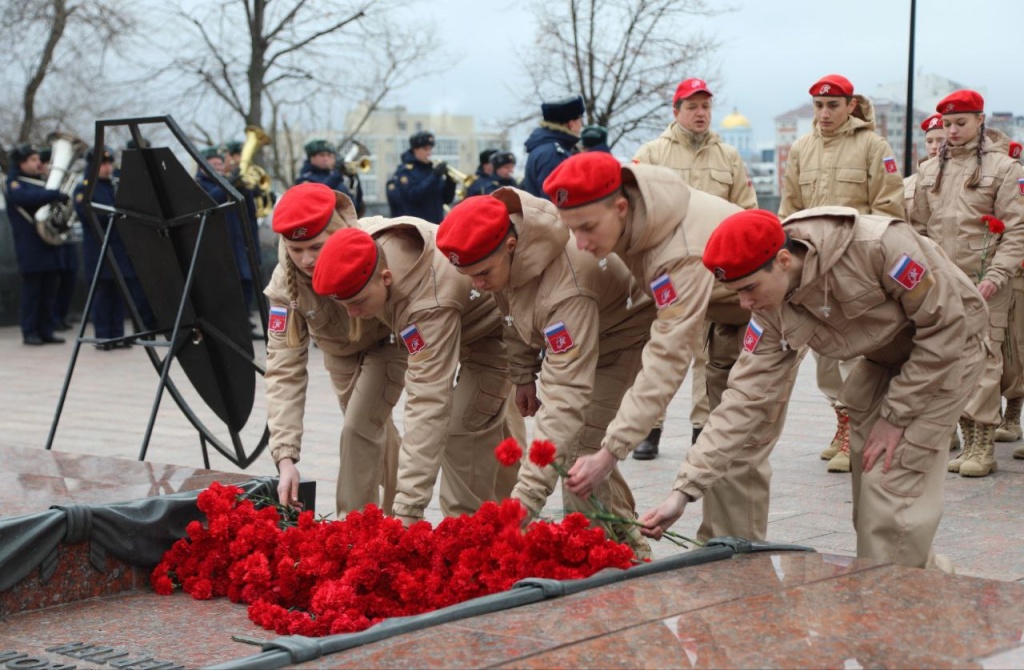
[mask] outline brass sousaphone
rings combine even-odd
[[[45,205],[37,210],[34,217],[38,234],[48,245],[59,246],[65,243],[69,236],[75,216],[74,204],[70,198],[81,176],[80,171],[71,171],[71,166],[88,148],[88,144],[76,136],[67,133],[58,132],[48,135],[47,140],[51,147],[50,171],[44,186],[50,190],[59,190],[70,197],[66,203],[56,202]]]

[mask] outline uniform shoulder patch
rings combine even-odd
[[[561,146],[561,144],[556,143],[554,144],[556,152],[565,155],[567,154],[566,150]]]
[[[665,273],[658,277],[649,284],[658,309],[661,309],[671,304],[677,300],[678,296],[673,283],[669,274]]]
[[[269,311],[268,326],[268,331],[274,333],[283,333],[287,330],[288,308],[281,306],[271,306]]]
[[[1024,196],[1024,178],[1020,178],[1019,180],[1018,178],[1018,190],[1020,195]]]
[[[883,162],[884,166],[887,173],[894,174],[898,172],[897,164],[895,158],[891,156],[883,158]]]
[[[401,331],[400,335],[407,348],[409,354],[414,355],[427,348],[427,343],[418,329],[417,324],[413,323]]]
[[[889,272],[889,276],[899,284],[908,290],[912,290],[919,284],[926,274],[926,269],[920,264],[915,261],[906,254],[902,254]]]
[[[743,347],[746,352],[754,352],[763,334],[763,327],[753,319],[748,322],[748,326],[743,339]]]
[[[571,334],[562,320],[548,326],[544,330],[544,334],[546,338],[552,354],[557,354],[565,352],[572,348],[575,344]]]

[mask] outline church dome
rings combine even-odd
[[[751,124],[747,117],[735,110],[725,117],[720,124],[721,128],[726,130],[751,128]]]

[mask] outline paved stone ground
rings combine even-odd
[[[802,368],[783,435],[771,458],[774,471],[768,539],[801,543],[826,552],[854,555],[855,539],[850,519],[852,506],[849,475],[828,474],[818,454],[830,440],[835,428],[834,414],[815,387],[813,361],[808,357]],[[57,450],[137,459],[159,377],[140,348],[102,353],[87,345],[82,348],[54,444]],[[998,446],[999,472],[977,481],[948,474],[945,491],[945,513],[936,540],[936,550],[952,557],[960,574],[1024,582],[1024,462],[1010,458],[1015,445]],[[44,448],[72,350],[72,343],[42,347],[23,347],[18,329],[0,327],[0,445]],[[318,481],[318,510],[331,512],[338,463],[337,446],[341,417],[317,351],[313,351],[301,473]],[[641,512],[665,496],[691,437],[689,379],[669,408],[661,456],[654,462],[625,461],[624,474],[633,487]],[[196,433],[168,395],[164,396],[146,460],[202,468],[203,461]],[[257,381],[257,401],[241,439],[251,449],[263,431],[265,414],[261,381]],[[200,418],[214,423],[213,414],[202,405],[179,369],[172,374]],[[700,505],[692,505],[675,529],[694,535],[699,523]],[[267,452],[245,471],[255,476],[276,472]],[[239,471],[220,454],[211,454],[211,467],[216,470]],[[663,542],[656,545],[655,556],[671,554],[676,548]],[[556,495],[547,508],[557,514],[561,504]],[[432,521],[441,518],[436,505],[427,512]]]

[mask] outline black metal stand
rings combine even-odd
[[[205,468],[210,469],[209,445],[239,468],[245,469],[260,456],[270,439],[266,423],[259,443],[247,454],[241,440],[238,412],[224,419],[232,444],[226,446],[196,414],[170,378],[171,367],[186,346],[202,344],[207,338],[218,347],[206,353],[218,361],[230,357],[242,362],[242,369],[263,376],[264,368],[257,363],[253,354],[247,352],[191,302],[203,242],[208,236],[209,218],[222,211],[233,210],[239,218],[251,269],[255,277],[259,269],[257,241],[253,236],[243,196],[206,163],[170,116],[96,121],[95,153],[99,156],[104,144],[104,132],[107,127],[128,126],[137,146],[143,146],[139,125],[163,124],[206,174],[213,178],[228,195],[227,202],[199,208],[177,216],[167,215],[173,208],[165,190],[156,188],[154,195],[164,216],[155,217],[146,213],[92,203],[99,169],[98,161],[91,166],[84,198],[89,220],[81,223],[90,226],[102,240],[99,263],[94,271],[80,324],[46,444],[46,450],[52,448],[82,344],[101,344],[127,343],[141,345],[160,376],[138,458],[145,459],[165,389],[197,431]],[[176,227],[199,224],[180,295],[175,296],[176,305],[172,327],[145,330],[140,312],[110,247],[115,222],[129,216],[158,231],[160,237],[169,238]],[[134,329],[133,334],[111,339],[87,338],[85,332],[104,261],[128,306]],[[144,152],[145,167],[151,178],[157,178],[166,167]],[[264,301],[257,301],[266,340],[267,307]],[[97,212],[109,217],[106,229],[100,225]],[[230,395],[231,389],[217,388],[220,393]],[[158,350],[165,347],[168,351],[161,357]],[[232,366],[232,374],[242,374]],[[245,416],[251,408],[251,396]]]

